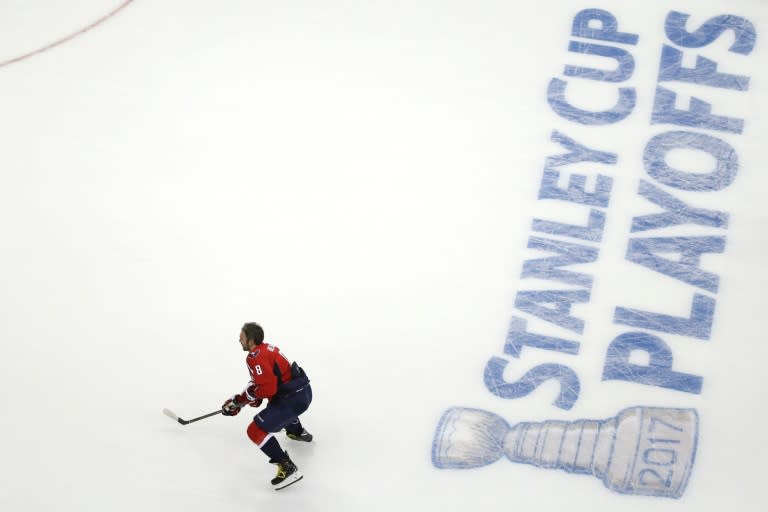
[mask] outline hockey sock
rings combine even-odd
[[[276,462],[284,459],[286,455],[276,438],[272,436],[262,445],[261,444],[260,448],[270,459],[270,461]]]

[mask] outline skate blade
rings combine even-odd
[[[279,484],[274,486],[274,490],[280,490],[285,488],[303,479],[303,475],[297,472],[292,475],[288,478]]]

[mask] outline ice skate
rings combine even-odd
[[[297,482],[303,478],[303,475],[299,472],[297,467],[291,460],[286,452],[284,457],[281,461],[270,460],[270,463],[277,465],[277,472],[276,477],[271,480],[274,489],[279,490],[284,488]]]
[[[297,441],[310,442],[313,440],[313,436],[306,429],[302,428],[300,432],[298,433],[291,432],[286,429],[286,434],[288,438]]]

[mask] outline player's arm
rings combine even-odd
[[[256,407],[260,406],[262,402],[262,398],[257,396],[255,392],[257,386],[251,380],[243,391],[230,397],[222,406],[223,414],[232,416],[237,415],[242,407],[249,405],[252,407]]]

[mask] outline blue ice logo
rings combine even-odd
[[[634,407],[622,410],[617,416],[604,420],[524,422],[511,426],[501,417],[493,413],[479,409],[454,407],[444,413],[436,430],[432,448],[432,461],[435,467],[443,469],[463,469],[479,467],[493,463],[504,455],[513,462],[530,464],[544,468],[560,469],[570,473],[591,474],[601,479],[608,489],[620,493],[675,498],[682,497],[694,463],[698,432],[698,415],[694,409],[646,407]]]

